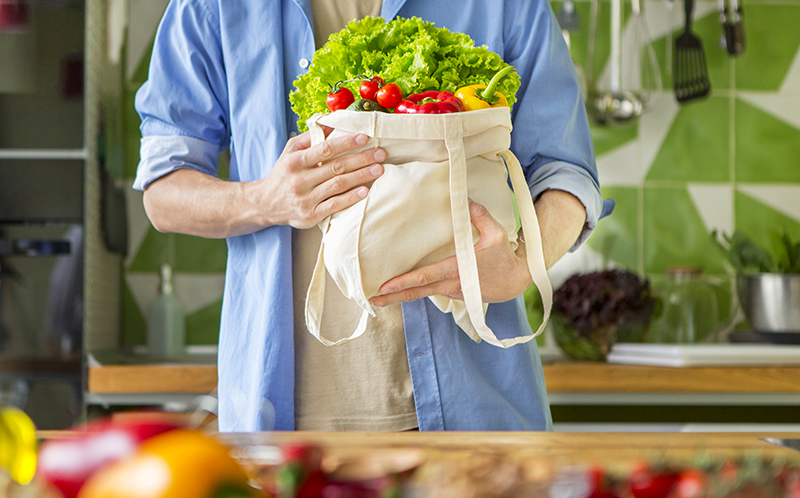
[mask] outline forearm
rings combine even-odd
[[[549,268],[565,255],[574,244],[580,235],[586,221],[586,210],[582,203],[570,193],[560,190],[546,190],[537,200],[535,204],[541,235],[545,265]]]
[[[151,222],[158,231],[181,233],[209,238],[222,238],[250,233],[262,229],[270,224],[262,210],[258,208],[258,204],[251,184],[225,181],[191,169],[179,169],[153,182],[144,192],[144,208]]]

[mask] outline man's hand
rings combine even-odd
[[[470,201],[470,214],[472,222],[482,236],[475,246],[483,302],[503,302],[515,298],[530,287],[532,280],[527,265],[525,243],[521,240],[516,252],[512,251],[504,228],[493,219],[485,207]],[[562,257],[572,246],[580,234],[586,219],[585,208],[579,200],[567,192],[558,190],[547,190],[539,198],[535,204],[541,234],[545,264],[548,268]],[[407,302],[433,295],[441,295],[456,299],[463,299],[456,257],[452,256],[441,261],[412,271],[387,281],[379,290],[380,295],[369,300],[374,306],[384,306],[400,302]]]
[[[260,204],[265,205],[269,218],[268,224],[290,225],[302,229],[312,227],[328,216],[353,205],[367,196],[368,189],[365,185],[373,181],[383,174],[384,169],[380,163],[387,158],[383,149],[372,149],[353,154],[346,153],[364,146],[369,138],[361,133],[332,139],[313,146],[308,132],[291,139],[268,176],[260,182],[254,182],[251,190]]]
[[[527,265],[524,244],[520,244],[515,254],[511,248],[506,231],[490,214],[484,206],[471,201],[469,205],[471,221],[481,234],[475,248],[483,302],[505,302],[521,294],[531,285],[532,281]],[[369,299],[373,305],[384,306],[400,302],[406,302],[433,295],[440,295],[455,299],[463,300],[456,257],[452,256],[439,262],[425,266],[389,280],[379,289],[381,295]]]
[[[351,206],[366,197],[369,184],[384,173],[381,163],[387,157],[383,149],[373,149],[347,154],[364,146],[369,138],[364,134],[343,136],[312,146],[309,132],[290,140],[266,178],[250,182],[228,182],[191,169],[179,169],[153,182],[144,192],[144,203],[147,214],[156,229],[162,232],[175,232],[210,238],[220,238],[251,233],[272,225],[289,225],[299,228],[310,228],[331,214]]]

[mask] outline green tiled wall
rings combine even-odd
[[[643,2],[663,82],[663,92],[653,94],[652,104],[640,121],[627,128],[592,127],[603,194],[617,201],[615,214],[603,221],[581,251],[598,253],[613,263],[657,278],[672,265],[703,265],[709,274],[726,274],[724,263],[708,237],[711,229],[741,229],[758,240],[766,240],[771,230],[786,230],[800,238],[800,24],[800,0],[751,0],[744,8],[747,52],[733,59],[720,46],[721,31],[716,2],[698,2],[693,30],[703,39],[712,92],[709,98],[679,106],[671,94],[672,76],[669,61],[674,54],[674,38],[683,31],[682,3],[664,0]],[[215,344],[217,336],[226,250],[224,241],[174,236],[176,289],[187,289],[182,298],[187,309],[187,330],[189,344]],[[123,314],[123,341],[129,345],[144,344],[146,324],[146,303],[154,296],[158,265],[167,258],[168,237],[150,228],[141,208],[140,195],[131,191],[131,255],[126,262]],[[139,120],[133,109],[133,96],[146,77],[148,50],[128,81],[124,98],[126,135],[125,174],[131,182],[138,162]],[[571,52],[579,72],[585,75],[589,29],[590,2],[579,0],[576,7],[581,19],[581,30],[570,34]],[[608,0],[601,1],[593,74],[601,76],[609,57]],[[626,22],[630,22],[630,3],[625,3]],[[562,5],[554,1],[553,7],[556,12]]]

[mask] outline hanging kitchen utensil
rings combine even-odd
[[[723,29],[723,35],[722,44],[729,54],[734,56],[739,55],[745,51],[745,38],[741,2],[738,0],[731,0],[730,5],[730,11],[728,8],[725,0],[720,0],[720,18]]]
[[[560,27],[562,31],[562,35],[565,41],[567,48],[571,50],[571,32],[579,31],[581,27],[580,17],[578,12],[575,7],[574,0],[565,0],[556,15]],[[582,67],[573,61],[573,63],[583,95],[587,96],[587,88],[586,77]]]
[[[580,29],[580,18],[574,4],[574,0],[565,0],[557,14],[557,20],[562,32],[562,34],[568,47],[570,46],[570,32],[579,31]]]
[[[644,2],[640,0],[632,0],[632,14],[631,18],[632,30],[632,39],[629,45],[631,46],[630,69],[631,76],[639,79],[638,83],[633,86],[640,88],[638,92],[645,108],[649,105],[652,91],[661,92],[663,88],[660,66],[651,38],[643,10]]]
[[[691,28],[694,0],[685,0],[685,30],[675,41],[674,70],[674,87],[677,100],[682,103],[704,97],[709,94],[711,88],[701,39],[691,32]]]
[[[644,108],[644,104],[639,94],[635,92],[623,90],[622,85],[621,61],[622,57],[622,0],[611,0],[611,43],[610,66],[610,87],[608,92],[596,92],[594,83],[589,85],[589,98],[587,102],[590,114],[597,123],[604,125],[622,126],[631,124],[640,116]],[[591,72],[594,47],[594,43],[590,35],[590,47],[588,58],[589,78],[593,76]],[[596,23],[597,16],[596,12],[596,0],[592,0],[593,18]],[[596,33],[596,29],[592,29],[593,33]]]

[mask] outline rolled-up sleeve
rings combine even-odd
[[[611,213],[615,204],[609,199],[604,201],[600,192],[593,145],[581,88],[569,52],[549,3],[545,0],[527,2],[515,2],[515,8],[506,11],[506,34],[505,59],[517,68],[522,82],[513,111],[514,130],[511,147],[525,169],[533,198],[550,189],[564,190],[572,194],[582,202],[586,210],[587,219],[580,236],[573,246],[573,250],[582,244],[596,227],[599,219]]]
[[[155,180],[177,169],[190,168],[213,176],[217,176],[218,154],[229,147],[230,139],[228,93],[220,40],[219,20],[210,5],[203,0],[171,0],[160,24],[155,38],[148,79],[137,92],[135,105],[142,121],[140,129],[143,137],[134,188],[144,190]]]
[[[602,199],[597,182],[585,169],[572,164],[558,161],[553,161],[538,167],[533,173],[529,181],[529,186],[534,199],[547,190],[553,189],[566,191],[575,196],[584,206],[586,210],[586,220],[582,230],[571,250],[577,249],[589,236],[596,229],[598,220],[612,213],[615,202],[611,199]]]

